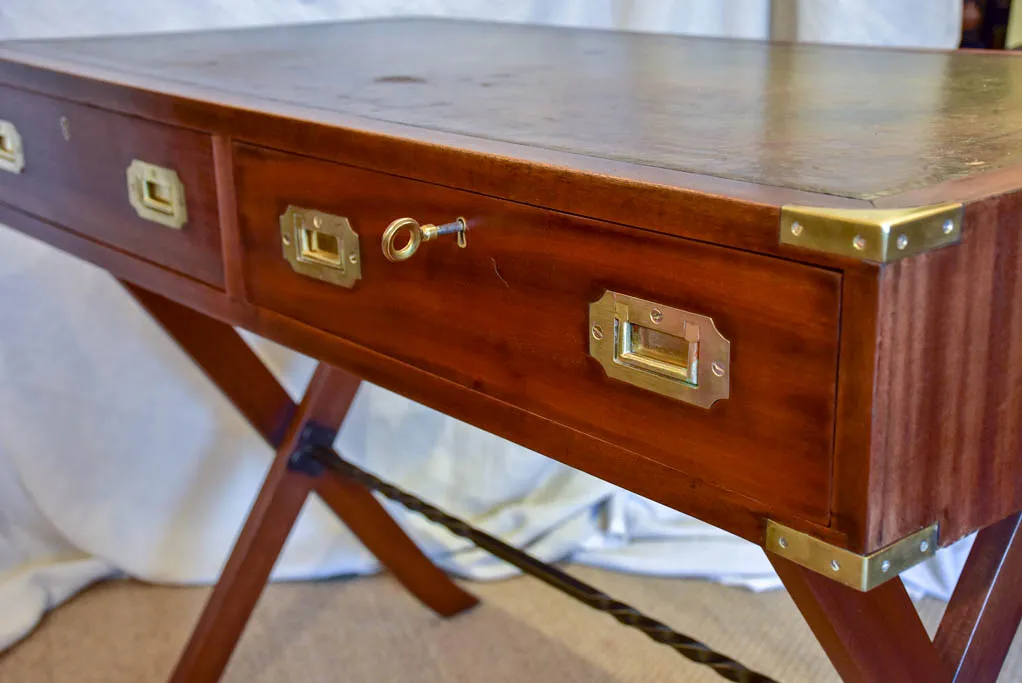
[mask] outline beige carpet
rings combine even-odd
[[[389,576],[315,583],[275,585],[268,589],[224,678],[227,683],[553,682],[562,683],[607,683],[718,682],[724,680],[646,638],[528,578],[485,584],[466,584],[485,604],[453,620],[441,621],[414,601]],[[0,680],[4,683],[145,683],[166,677],[206,596],[206,589],[158,587],[125,581],[99,585],[50,615],[31,637],[0,658]],[[704,582],[635,577],[573,567],[572,573],[785,683],[824,683],[838,679],[785,592],[757,594]],[[1022,639],[1017,639],[999,683],[1022,682]],[[930,628],[939,619],[944,604],[930,600],[920,603],[920,611]]]

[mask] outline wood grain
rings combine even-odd
[[[481,139],[350,116],[293,103],[250,97],[151,78],[139,78],[126,85],[124,75],[64,59],[42,59],[0,47],[0,80],[27,90],[90,102],[125,114],[216,133],[278,149],[351,163],[380,171],[610,221],[766,253],[789,253],[793,248],[778,244],[776,232],[780,203],[868,208],[869,202],[719,178],[541,148]],[[797,249],[798,257],[828,266],[834,259]]]
[[[417,182],[241,145],[236,148],[238,196],[247,288],[252,302],[628,449],[704,480],[823,525],[829,514],[840,278],[833,272],[698,243],[621,230],[616,227]],[[731,397],[706,410],[610,379],[588,353],[588,305],[609,289],[709,316],[732,345]],[[363,279],[350,291],[296,274],[282,257],[278,218],[290,204],[345,215],[360,236]],[[470,226],[467,249],[458,249],[452,236],[423,246],[411,260],[397,264],[386,261],[379,247],[383,228],[401,215],[439,224],[464,215]]]
[[[951,683],[950,674],[939,657],[900,579],[889,581],[868,592],[859,592],[771,553],[766,554],[806,621],[845,683]]]
[[[127,290],[199,366],[271,447],[278,448],[297,409],[288,393],[237,332],[230,326],[137,286],[122,282]],[[317,478],[314,483],[315,491],[375,557],[411,592],[441,616],[451,616],[477,604],[477,600],[454,583],[424,555],[365,487],[351,481],[330,475]],[[354,399],[360,380],[334,367],[330,373],[331,381],[338,385],[331,390],[331,400],[337,404],[332,414],[337,414]]]
[[[0,87],[0,118],[14,123],[21,135],[27,163],[21,174],[0,173],[0,199],[41,217],[221,288],[224,283],[210,138],[206,135],[123,116],[89,107]],[[134,158],[175,170],[185,187],[188,221],[180,230],[141,219],[129,203],[125,171]],[[62,138],[60,117],[68,117],[71,134],[69,141]]]
[[[312,357],[319,358],[430,407],[577,468],[718,526],[753,542],[762,543],[764,519],[769,517],[846,548],[849,541],[840,529],[817,525],[756,500],[710,484],[694,476],[650,459],[638,452],[628,450],[410,365],[278,313],[229,299],[224,292],[162,269],[0,204],[0,222],[63,250],[83,257],[121,278],[229,324],[239,326]]]
[[[868,199],[1018,163],[1022,136],[1018,117],[1005,114],[1022,104],[1017,86],[1022,79],[1022,60],[963,53],[797,45],[430,19],[401,19],[136,37],[17,43],[8,47],[21,54],[68,59],[111,69],[125,75],[192,85],[440,131],[751,182]]]
[[[203,371],[263,439],[273,448],[279,447],[297,408],[287,392],[234,328],[133,284],[121,281],[127,291],[146,311],[177,343]]]
[[[980,531],[976,538],[934,640],[935,645],[948,669],[954,673],[954,681],[961,683],[995,683],[1022,617],[1022,514],[1017,513]]]
[[[225,289],[231,298],[243,300],[247,297],[243,274],[240,234],[238,230],[235,191],[233,151],[233,144],[230,138],[222,135],[215,135],[212,139],[212,151],[216,192],[221,209],[219,219],[225,279]]]
[[[451,617],[477,605],[478,599],[460,588],[439,568],[429,560],[375,498],[369,490],[360,484],[332,473],[327,473],[317,479],[316,492],[355,535],[405,588],[440,616]]]
[[[878,316],[878,355],[869,495],[871,506],[867,535],[873,546],[886,544],[933,522],[940,522],[941,543],[946,543],[1022,509],[1022,339],[1022,238],[1018,218],[1022,213],[1022,193],[1014,193],[966,210],[962,244],[891,264],[881,276]]]
[[[343,419],[359,381],[354,379],[339,384],[331,379],[332,368],[321,364],[314,375],[304,398],[277,449],[277,453],[216,586],[208,599],[198,623],[170,678],[170,683],[216,683],[220,678],[268,579],[279,554],[314,484],[314,479],[288,469],[289,456],[298,446],[302,431],[309,421],[335,430]]]

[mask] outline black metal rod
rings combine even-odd
[[[622,624],[638,629],[656,642],[669,646],[692,661],[711,667],[722,677],[736,683],[778,683],[773,679],[749,669],[697,640],[673,630],[664,624],[645,615],[634,608],[611,597],[555,567],[539,560],[516,548],[454,517],[343,459],[328,446],[307,443],[297,451],[292,459],[293,466],[307,468],[311,461],[333,473],[353,480],[444,527],[497,557],[593,608],[609,614]]]

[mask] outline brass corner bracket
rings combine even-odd
[[[868,555],[860,555],[846,549],[834,546],[809,535],[768,520],[766,528],[765,549],[768,551],[828,577],[842,584],[863,592],[873,589],[935,554],[939,538],[939,526],[935,523]]]
[[[886,263],[959,242],[961,237],[963,207],[960,203],[947,203],[921,207],[898,209],[840,209],[793,205],[786,205],[781,208],[780,243],[867,261]]]

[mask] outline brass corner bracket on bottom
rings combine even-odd
[[[936,523],[868,555],[861,555],[827,543],[809,535],[768,520],[766,530],[765,549],[768,551],[859,591],[868,591],[880,585],[935,554],[939,538],[939,531]]]
[[[928,206],[900,209],[841,209],[788,205],[781,207],[780,243],[867,261],[886,263],[959,242],[961,238],[963,208],[960,203],[947,203]]]

